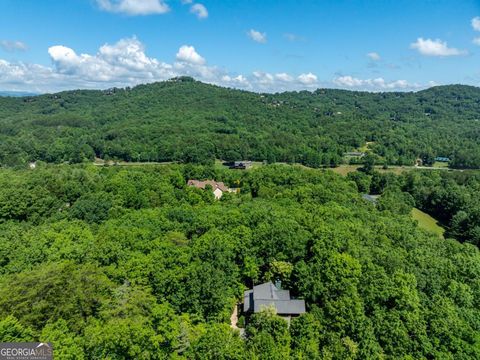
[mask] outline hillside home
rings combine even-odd
[[[290,322],[291,317],[298,316],[306,312],[305,307],[305,301],[291,298],[289,290],[282,290],[271,282],[267,282],[253,287],[253,289],[244,292],[244,297],[243,312],[247,315],[260,312],[263,308],[270,307],[274,307],[278,315]]]
[[[223,195],[223,193],[228,192],[233,192],[233,190],[228,188],[223,182],[217,182],[213,180],[207,180],[203,181],[195,180],[191,179],[193,180],[188,180],[187,184],[188,186],[192,186],[201,189],[206,189],[207,185],[211,186],[215,199],[220,199]]]
[[[252,166],[252,162],[250,161],[236,161],[229,167],[232,169],[239,169],[244,170],[249,168]]]

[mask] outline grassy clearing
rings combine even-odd
[[[412,218],[418,221],[418,223],[419,227],[438,235],[439,237],[443,238],[445,230],[442,228],[434,218],[422,211],[414,207],[411,213]]]
[[[432,167],[437,168],[448,168],[448,162],[440,162],[436,161],[432,166]]]
[[[349,173],[351,172],[355,172],[357,169],[361,167],[361,165],[341,165],[335,168],[331,168],[329,169],[338,174],[345,176]]]

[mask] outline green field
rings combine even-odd
[[[440,162],[436,161],[432,166],[432,167],[437,168],[448,168],[448,162]]]
[[[438,225],[438,223],[434,218],[422,211],[416,208],[413,208],[411,215],[413,219],[417,220],[418,222],[419,227],[436,234],[442,238],[444,237],[444,233],[445,231],[442,227]]]

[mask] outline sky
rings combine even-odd
[[[204,82],[230,87],[261,92],[276,92],[290,90],[312,90],[323,87],[373,91],[414,91],[437,85],[452,84],[480,85],[480,0],[209,0],[0,0],[0,91],[51,92],[80,88],[97,89],[131,86],[187,75]]]

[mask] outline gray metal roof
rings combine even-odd
[[[289,290],[284,290],[278,289],[273,283],[270,282],[254,286],[252,290],[248,290],[244,292],[244,312],[259,312],[265,307],[274,306],[278,314],[286,314],[297,315],[305,312],[305,304],[304,300],[295,300],[291,299]]]
[[[270,307],[272,306],[276,308],[277,314],[281,315],[285,315],[289,314],[294,315],[305,313],[305,304],[304,300],[263,300],[257,299],[254,303],[254,311],[255,313],[259,312],[266,307]]]
[[[244,292],[244,301],[243,308],[244,312],[254,311],[253,310],[253,290],[248,290]]]

